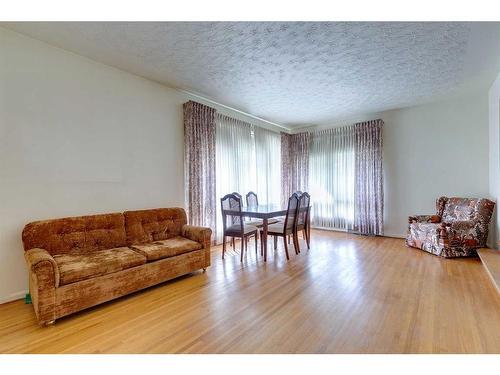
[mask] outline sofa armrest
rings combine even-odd
[[[438,215],[413,215],[408,217],[409,224],[416,222],[419,223],[440,223],[442,218]]]
[[[33,248],[25,252],[25,257],[28,267],[30,273],[34,273],[38,280],[39,286],[42,282],[44,286],[49,287],[57,288],[59,286],[59,282],[60,276],[58,267],[54,259],[46,250],[38,248]]]
[[[55,321],[56,315],[56,289],[59,285],[60,276],[58,267],[54,259],[46,250],[38,248],[33,248],[25,252],[25,257],[28,268],[30,291],[33,305],[39,324],[49,324]]]
[[[198,242],[203,245],[203,249],[205,250],[205,263],[204,268],[210,266],[211,262],[211,241],[212,229],[205,227],[201,227],[189,225],[185,224],[182,228],[182,236],[191,240]]]
[[[182,236],[191,240],[198,242],[202,244],[206,247],[206,245],[210,246],[211,236],[212,232],[211,228],[188,225],[187,224],[182,226]]]

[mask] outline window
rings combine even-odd
[[[311,144],[309,163],[309,183],[311,194],[314,198],[312,202],[311,215],[312,225],[319,227],[351,230],[354,224],[355,192],[355,140],[354,131],[348,127],[314,133]]]
[[[280,203],[281,181],[281,139],[279,134],[224,115],[217,114],[216,119],[216,182],[217,204],[217,217],[218,239],[222,231],[222,222],[220,200],[224,195],[234,192],[239,192],[243,197],[243,204],[246,205],[245,196],[250,190],[258,194],[259,204]]]

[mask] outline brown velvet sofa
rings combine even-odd
[[[187,225],[186,212],[181,208],[161,208],[155,209],[66,218],[33,222],[26,225],[22,233],[22,237],[29,274],[30,291],[35,312],[40,324],[49,324],[61,317],[191,272],[201,269],[205,270],[210,264],[211,229]]]

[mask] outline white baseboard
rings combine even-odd
[[[1,304],[17,300],[22,299],[23,299],[28,292],[29,291],[21,291],[5,296],[0,296],[0,304]]]
[[[406,238],[406,234],[402,235],[403,234],[393,233],[384,233],[384,237],[388,237],[395,238],[404,239]]]
[[[346,233],[350,233],[346,230],[339,229],[333,228],[326,228],[314,226],[311,225],[311,229],[323,230],[328,231],[332,231]],[[404,239],[406,238],[406,234],[392,233],[387,233],[387,232],[381,237],[387,237],[400,239]],[[357,234],[353,232],[352,234]]]

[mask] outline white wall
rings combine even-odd
[[[98,63],[7,30],[0,28],[0,155],[0,303],[23,296],[27,288],[27,275],[21,240],[21,232],[24,225],[32,220],[119,211],[140,208],[183,206],[184,199],[183,176],[183,136],[182,105],[191,96],[150,81]],[[269,128],[267,124],[209,103],[220,111]]]
[[[496,199],[498,204],[498,199],[500,195],[500,149],[499,145],[500,137],[500,73],[489,90],[489,178],[489,192],[491,197]],[[500,222],[498,219],[498,206],[494,214],[494,219],[491,227],[492,231],[490,237],[489,246],[497,248],[499,247]]]
[[[311,131],[348,125],[357,122],[380,118],[385,122],[383,133],[384,183],[384,232],[386,236],[405,238],[408,216],[412,214],[435,214],[435,199],[442,196],[486,197],[495,198],[490,192],[489,181],[489,158],[488,99],[486,89],[483,93],[412,107],[358,116],[329,126],[311,126],[294,130],[294,133],[302,131]]]
[[[385,122],[384,133],[385,220],[385,235],[404,238],[407,226],[407,218],[409,214],[431,214],[435,212],[435,199],[440,196],[489,197],[489,182],[488,99],[485,89],[485,93],[431,104],[384,112],[381,116]]]

